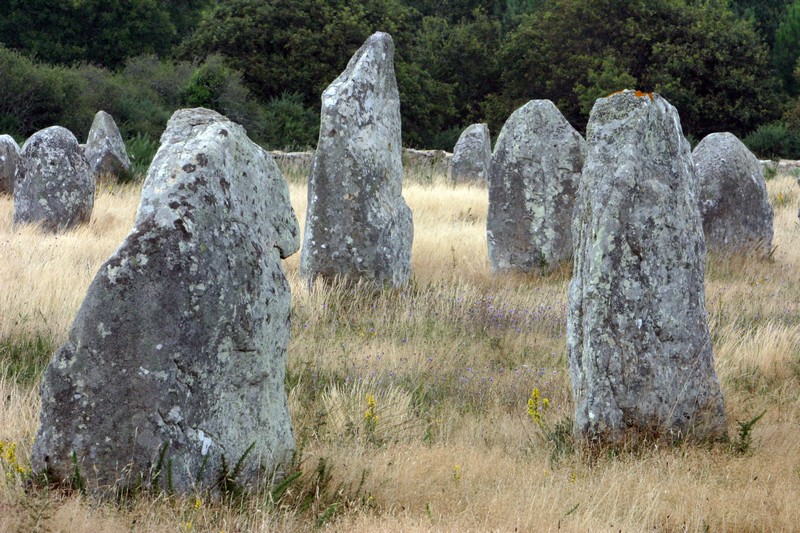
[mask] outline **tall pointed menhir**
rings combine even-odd
[[[350,281],[363,280],[377,286],[400,286],[408,281],[411,270],[411,248],[413,233],[411,213],[402,196],[403,171],[402,166],[400,105],[393,64],[394,44],[389,34],[378,32],[369,37],[351,59],[346,69],[323,93],[320,134],[309,177],[307,214],[300,268],[302,276],[310,281],[318,277],[328,280],[340,278]]]
[[[644,435],[677,440],[684,438],[714,439],[726,435],[727,425],[721,390],[715,371],[704,302],[705,243],[698,204],[699,188],[687,140],[683,136],[677,110],[658,95],[627,91],[596,101],[587,128],[588,154],[581,181],[574,227],[575,250],[573,279],[570,285],[567,342],[575,408],[575,429],[577,436],[598,443],[617,443],[626,438]]]

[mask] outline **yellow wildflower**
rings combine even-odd
[[[527,414],[537,425],[541,426],[543,422],[543,413],[549,408],[550,402],[548,398],[541,398],[538,388],[534,388],[527,402]]]

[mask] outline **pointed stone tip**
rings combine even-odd
[[[384,53],[392,55],[394,54],[394,46],[393,39],[390,34],[378,31],[369,36],[362,46],[362,49],[367,48],[371,48],[373,49],[378,48],[383,49]]]
[[[387,42],[393,44],[393,40],[390,34],[381,31],[377,31],[368,38],[368,42]]]

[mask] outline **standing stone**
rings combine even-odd
[[[15,180],[19,163],[19,147],[15,140],[9,135],[0,135],[0,194],[13,194]]]
[[[242,461],[235,483],[245,487],[270,477],[291,459],[294,443],[285,389],[285,353],[290,331],[290,288],[279,261],[299,249],[299,228],[290,204],[287,184],[271,157],[247,137],[244,129],[212,110],[178,110],[169,121],[143,187],[141,201],[131,233],[98,272],[71,328],[67,343],[56,352],[43,377],[41,423],[33,448],[32,470],[47,473],[52,482],[68,481],[77,467],[93,491],[102,494],[141,483],[183,493],[214,488],[220,477]]]
[[[90,165],[92,173],[96,177],[102,174],[107,174],[119,176],[125,176],[130,171],[131,163],[127,154],[124,142],[113,118],[103,110],[96,112],[85,146],[85,155]]]
[[[498,137],[491,162],[489,185],[489,205],[487,221],[487,238],[490,263],[495,272],[514,271],[526,272],[547,271],[572,257],[572,225],[575,197],[586,153],[585,141],[550,100],[533,100],[513,113],[503,127]]]
[[[692,154],[700,185],[700,205],[707,249],[725,252],[752,251],[765,255],[771,253],[773,233],[773,209],[769,203],[762,165],[758,160],[736,136],[728,132],[709,134],[698,144]]]
[[[328,281],[340,277],[349,281],[363,280],[377,286],[400,286],[408,281],[411,270],[411,249],[413,234],[411,213],[402,196],[401,126],[399,97],[393,66],[394,44],[389,34],[377,32],[370,37],[351,59],[346,69],[323,93],[320,134],[310,173],[308,192],[308,206],[300,269],[301,275],[310,281],[319,276]]]
[[[485,184],[488,178],[491,161],[491,142],[487,124],[475,124],[470,126],[462,132],[454,148],[451,166],[451,179],[454,184],[466,183]]]
[[[90,220],[94,203],[95,181],[89,170],[89,166],[73,134],[65,128],[58,126],[52,126],[36,133],[25,142],[20,153],[20,165],[14,190],[14,223],[41,223],[43,228],[50,231],[67,229]]]
[[[582,177],[574,230],[576,244],[573,279],[570,285],[567,340],[574,399],[576,435],[594,442],[617,442],[639,436],[676,440],[690,437],[711,439],[726,436],[727,425],[721,390],[714,368],[704,302],[705,249],[698,203],[699,187],[687,141],[683,136],[677,110],[658,95],[627,91],[596,101],[587,126],[588,155]]]

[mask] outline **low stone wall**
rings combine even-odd
[[[403,153],[403,161],[404,167],[416,167],[421,171],[433,173],[449,173],[450,166],[453,154],[442,150],[421,150],[404,148]],[[302,173],[308,174],[312,162],[314,151],[292,152],[276,151],[269,151],[283,173],[294,175]]]

